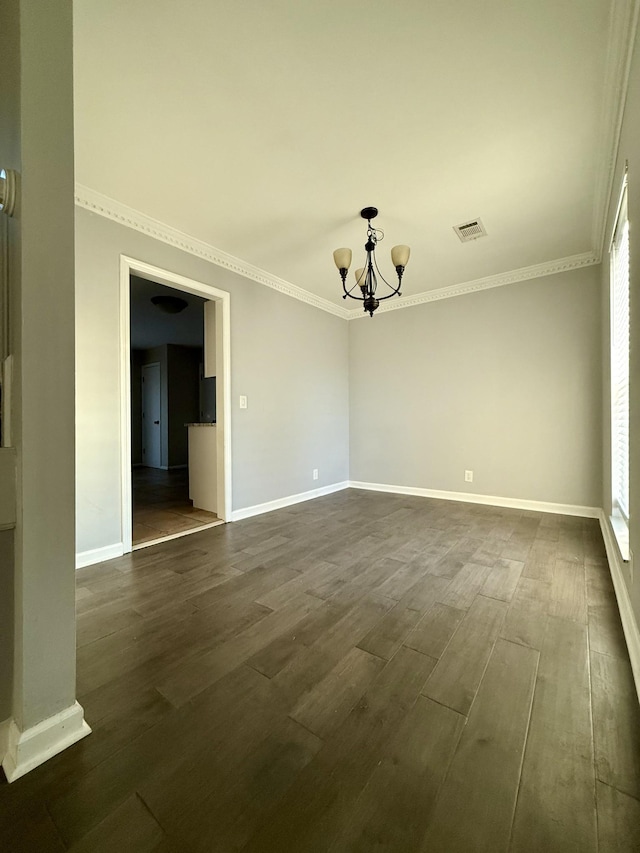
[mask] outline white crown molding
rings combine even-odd
[[[350,314],[346,309],[241,260],[205,242],[190,236],[166,224],[152,218],[120,202],[81,184],[75,184],[75,202],[77,206],[121,224],[245,277],[312,306],[344,319]]]
[[[608,210],[613,190],[613,185],[627,94],[631,61],[640,10],[640,0],[614,0],[610,9],[608,39],[603,92],[604,96],[601,118],[592,226],[592,244],[599,259],[603,255]]]
[[[600,260],[594,253],[588,252],[522,268],[501,274],[486,277],[425,292],[411,296],[402,297],[381,304],[377,312],[379,314],[484,290],[516,283],[598,264]],[[370,316],[363,311],[357,309],[349,312],[349,320],[359,319]]]
[[[81,184],[75,184],[75,204],[80,207],[131,228],[280,292],[346,320],[359,319],[368,315],[358,308],[351,310],[341,307],[266,272],[220,250],[209,244],[192,237]],[[422,304],[541,277],[600,263],[600,258],[591,252],[587,252],[478,279],[392,300],[381,304],[378,313],[407,308]]]
[[[25,731],[21,731],[13,719],[9,724],[8,741],[2,765],[8,782],[12,782],[91,733],[91,729],[85,721],[82,707],[76,702],[69,707]]]

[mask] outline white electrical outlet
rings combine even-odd
[[[471,470],[465,470],[464,475],[465,482],[473,482],[473,471]]]
[[[240,409],[247,409],[247,396],[243,395],[240,395],[239,400],[239,405]]]
[[[313,469],[313,480],[318,480],[318,476],[319,474],[318,469]]]

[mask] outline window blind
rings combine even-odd
[[[629,226],[627,214],[626,187],[621,202],[613,238],[611,257],[611,403],[612,435],[612,495],[614,512],[619,512],[627,522],[629,515]]]

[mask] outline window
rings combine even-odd
[[[628,559],[629,479],[629,225],[627,211],[627,190],[625,178],[611,245],[611,266],[610,287],[611,309],[611,437],[612,524],[624,559]]]

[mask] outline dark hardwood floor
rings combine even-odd
[[[0,786],[0,847],[3,851],[169,853],[252,851],[287,853],[514,851],[578,853],[640,850],[640,712],[597,521],[351,490],[254,518],[197,533],[78,571],[78,694],[94,734],[13,784]]]

